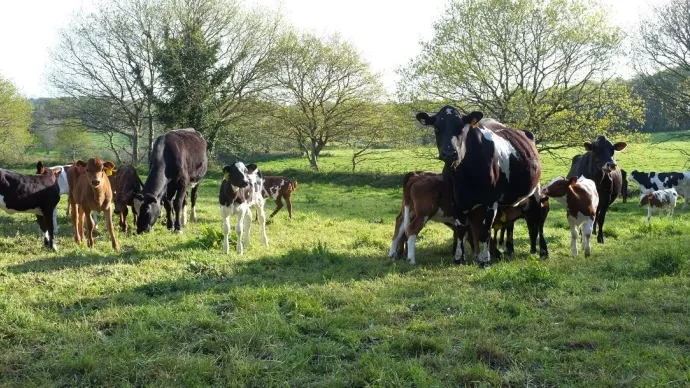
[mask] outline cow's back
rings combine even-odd
[[[187,176],[190,182],[198,182],[205,175],[207,167],[207,155],[206,157],[207,144],[199,132],[193,129],[178,129],[169,131],[156,139],[150,161],[150,170],[152,171],[163,165],[165,169],[165,173],[168,178],[180,177],[180,175]]]

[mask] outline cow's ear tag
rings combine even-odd
[[[478,122],[476,122],[472,124],[471,127],[473,128],[477,128],[478,126]]]
[[[113,172],[113,170],[111,169],[105,169],[105,172],[106,176],[112,176]]]

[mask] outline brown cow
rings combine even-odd
[[[121,166],[110,175],[109,178],[113,192],[114,198],[114,213],[119,216],[119,220],[120,230],[125,233],[128,229],[127,220],[128,210],[128,206],[132,208],[134,225],[136,225],[138,215],[133,203],[134,195],[142,191],[143,184],[134,166],[126,164]]]
[[[112,213],[113,207],[112,203],[113,195],[108,175],[113,172],[115,165],[111,162],[104,163],[98,158],[91,158],[85,163],[79,159],[69,171],[75,170],[76,183],[70,191],[71,205],[72,220],[75,231],[75,241],[79,244],[84,241],[84,218],[86,214],[88,236],[87,245],[91,248],[95,245],[93,236],[94,224],[91,214],[93,212],[105,212],[106,226],[111,238],[111,243],[114,250],[119,252],[119,245],[115,235],[112,219]]]
[[[292,192],[296,191],[297,182],[286,177],[282,176],[266,176],[264,179],[262,194],[264,198],[272,197],[275,201],[277,206],[268,218],[271,218],[279,211],[283,208],[282,198],[284,198],[287,205],[289,215],[289,219],[292,219],[292,213],[293,209],[291,199]]]

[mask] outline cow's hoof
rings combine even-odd
[[[490,268],[490,264],[487,262],[479,262],[478,265],[479,268],[484,269],[488,269]]]
[[[453,259],[453,264],[458,265],[463,265],[467,264],[465,259],[455,259],[454,261]]]
[[[540,258],[543,259],[547,259],[549,258],[549,254],[548,251],[541,251],[540,254]]]
[[[178,229],[176,229],[175,228],[174,233],[178,234],[182,234],[183,233],[182,230]]]

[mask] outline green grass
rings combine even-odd
[[[417,266],[386,258],[401,197],[400,179],[407,170],[440,170],[441,164],[421,151],[392,152],[386,160],[368,164],[352,175],[346,150],[326,150],[320,174],[310,173],[304,159],[277,159],[259,165],[267,173],[292,175],[299,181],[294,198],[295,216],[291,222],[283,209],[268,226],[270,248],[262,247],[258,225],[253,223],[251,243],[244,256],[220,254],[220,223],[217,200],[221,174],[212,170],[201,185],[198,224],[190,224],[181,235],[173,235],[158,224],[152,233],[142,236],[117,234],[124,252],[115,254],[104,237],[98,238],[95,250],[75,246],[61,201],[59,254],[44,251],[31,215],[0,215],[0,386],[121,386],[322,386],[645,386],[690,384],[690,209],[678,211],[672,220],[655,216],[650,227],[645,225],[646,211],[631,203],[615,203],[606,223],[607,244],[594,244],[592,258],[571,257],[565,211],[554,203],[546,229],[551,257],[546,262],[529,256],[525,223],[516,225],[516,258],[493,265],[489,270],[451,264],[451,235],[445,226],[429,224],[418,239]],[[671,148],[663,153],[659,145],[637,144],[617,157],[624,169],[680,169],[686,160]],[[567,172],[568,166],[546,155],[543,181]]]

